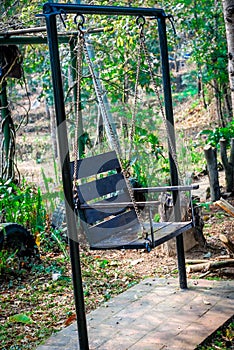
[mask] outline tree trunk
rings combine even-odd
[[[5,180],[14,179],[15,171],[14,173],[15,153],[15,128],[11,113],[8,107],[7,88],[7,84],[5,80],[1,84],[0,99],[0,104],[1,124],[3,135],[3,148],[2,150],[3,154],[1,155],[2,161],[2,167],[0,171],[0,177]]]
[[[213,84],[215,100],[216,108],[217,119],[220,127],[225,127],[225,124],[223,116],[222,111],[221,95],[217,80],[218,79],[213,79]]]
[[[232,110],[234,107],[234,0],[223,0],[223,10],[226,29],[227,44],[228,50],[228,64],[229,82],[231,91],[232,103]]]
[[[219,180],[218,176],[217,161],[217,153],[216,149],[209,145],[206,145],[204,149],[205,156],[207,163],[208,176],[209,176],[210,189],[211,201],[215,201],[219,200],[221,195],[220,192]]]
[[[234,139],[231,140],[231,144],[230,157],[228,161],[226,145],[226,141],[223,137],[221,140],[220,138],[220,150],[222,163],[224,167],[225,171],[226,189],[227,192],[234,192],[234,146]]]
[[[227,84],[224,84],[223,90],[224,96],[225,109],[227,110],[225,112],[228,116],[228,121],[231,122],[232,120],[232,112],[231,99],[230,92],[228,88]]]
[[[221,241],[225,246],[231,254],[232,256],[234,253],[234,244],[226,235],[222,234],[221,235],[220,233],[219,238]]]

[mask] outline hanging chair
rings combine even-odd
[[[87,158],[78,161],[76,173],[76,183],[77,197],[76,206],[80,219],[81,224],[84,230],[91,249],[146,249],[150,251],[152,247],[155,247],[181,234],[185,231],[193,227],[193,221],[183,222],[167,222],[161,223],[152,221],[152,208],[161,203],[159,201],[137,202],[133,203],[126,180],[123,175],[119,161],[115,151],[110,152]],[[172,186],[170,187],[132,188],[132,192],[147,192],[190,191],[198,187],[196,186]],[[148,222],[142,221],[135,207],[144,207],[149,213],[149,218]],[[74,171],[74,161],[71,165],[72,174]]]
[[[157,223],[152,221],[152,208],[161,203],[158,201],[137,202],[134,195],[137,191],[142,193],[157,192],[180,191],[188,191],[191,199],[191,190],[197,188],[197,186],[185,186],[142,188],[132,188],[126,172],[121,163],[121,152],[119,143],[105,107],[100,89],[88,51],[83,31],[84,17],[81,15],[81,22],[77,23],[78,29],[77,56],[77,104],[80,101],[80,84],[82,76],[82,54],[84,53],[91,74],[99,105],[106,128],[110,146],[114,147],[114,151],[78,160],[78,131],[80,112],[78,104],[77,108],[76,135],[74,144],[75,154],[75,161],[71,163],[71,172],[73,175],[73,187],[76,209],[79,215],[81,223],[91,249],[128,249],[145,248],[149,251],[153,247],[157,246],[193,227],[193,221],[185,222],[171,222]],[[132,121],[130,147],[129,153],[131,154],[136,113],[137,89],[139,78],[141,55],[142,50],[144,51],[149,67],[151,77],[153,81],[153,75],[148,53],[145,44],[145,40],[143,30],[145,19],[139,16],[137,20],[140,30],[140,42],[137,63],[137,70],[134,99],[134,108],[132,116]],[[142,207],[146,208],[148,215],[148,222],[142,219],[141,211]],[[154,83],[155,90],[160,102],[159,93]],[[175,152],[173,152],[174,158],[176,158]],[[177,200],[179,203],[179,197],[177,194]],[[162,113],[163,109],[160,104]]]

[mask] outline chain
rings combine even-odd
[[[104,121],[106,124],[108,128],[112,143],[116,152],[118,157],[121,170],[121,172],[126,182],[127,187],[131,200],[133,204],[133,207],[142,230],[142,234],[147,234],[146,232],[141,214],[137,206],[133,191],[129,180],[127,176],[127,172],[124,169],[121,163],[121,151],[116,139],[112,126],[109,120],[108,116],[102,96],[102,94],[98,85],[96,78],[91,60],[89,56],[84,36],[82,36],[82,40],[83,50],[85,56],[94,84],[97,96],[97,98]],[[74,168],[74,172],[75,174],[75,170]]]
[[[156,84],[153,71],[151,62],[148,50],[145,43],[145,36],[143,30],[143,26],[145,22],[140,22],[141,18],[145,19],[143,17],[139,16],[137,19],[137,23],[139,24],[140,32],[140,44],[143,50],[149,69],[151,80],[153,84],[154,91],[157,97],[159,103],[160,109],[167,134],[169,146],[171,150],[171,155],[176,167],[179,179],[179,182],[182,183],[182,177],[180,172],[176,153],[175,148],[171,139],[170,132],[168,126],[168,122],[165,115],[164,110],[160,96],[157,84]]]
[[[82,59],[84,40],[84,34],[82,30],[82,27],[84,20],[82,16],[82,22],[78,23],[78,30],[79,34],[77,40],[77,47],[76,45],[77,53],[76,67],[77,77],[77,85],[76,104],[75,109],[76,107],[76,120],[75,131],[74,152],[74,156],[75,158],[74,163],[73,184],[73,192],[74,196],[75,206],[77,206],[78,202],[78,193],[76,184],[76,180],[78,164],[78,155],[79,147],[78,149],[79,133],[79,123],[81,115],[80,105],[81,97],[80,89],[82,76]]]

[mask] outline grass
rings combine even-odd
[[[215,332],[212,334],[197,347],[196,350],[212,350],[221,349],[219,350],[233,349],[234,347],[233,345],[234,341],[234,317],[233,315],[230,319]]]

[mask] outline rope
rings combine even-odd
[[[132,152],[133,144],[133,138],[135,133],[136,115],[137,104],[138,96],[138,88],[140,71],[141,57],[141,44],[138,49],[138,53],[137,58],[138,56],[137,64],[136,79],[134,91],[134,101],[132,117],[130,133],[130,139],[129,156],[128,160],[129,158],[128,164],[130,164]]]
[[[79,35],[80,41],[79,52],[79,59],[81,62],[81,53],[83,52],[85,56],[89,69],[91,75],[94,83],[95,91],[96,89],[97,98],[104,121],[106,124],[109,131],[109,135],[111,139],[111,144],[113,144],[115,150],[118,158],[122,174],[126,182],[127,187],[133,206],[135,212],[140,225],[142,230],[142,235],[147,234],[146,232],[140,212],[137,206],[133,191],[126,172],[123,167],[121,163],[121,150],[119,145],[116,139],[112,126],[109,120],[108,116],[99,86],[98,86],[92,63],[89,56],[88,51],[83,33],[82,28],[84,21],[78,25]],[[77,163],[75,160],[74,171],[74,192],[77,198],[77,190],[75,184],[76,175],[77,169]],[[80,65],[79,67],[80,71],[78,71],[78,91],[80,86],[80,78],[79,72],[81,72]],[[77,128],[76,133],[78,133],[78,123]],[[82,50],[81,48],[82,45]]]

